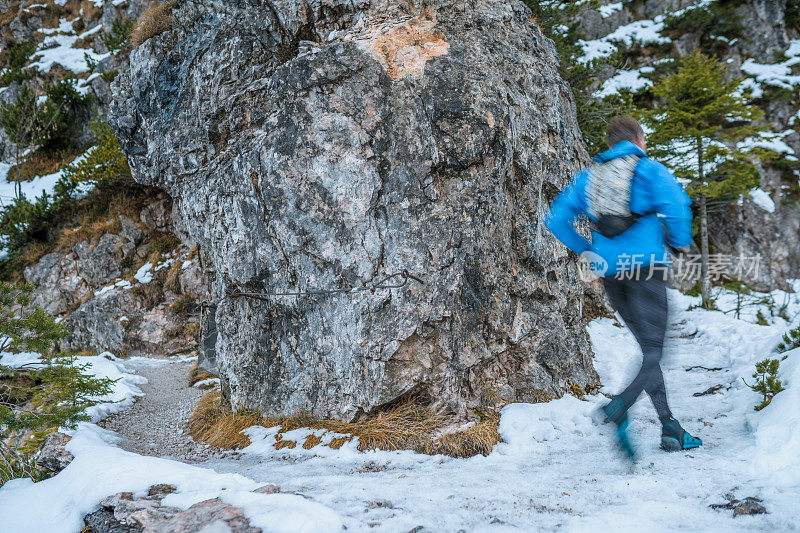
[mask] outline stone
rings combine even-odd
[[[145,226],[154,231],[163,232],[169,232],[171,228],[172,218],[172,207],[170,198],[161,198],[156,201],[149,204],[142,209],[140,213],[140,219]]]
[[[68,466],[75,457],[65,449],[66,444],[71,440],[71,437],[61,432],[56,431],[48,434],[45,438],[44,443],[36,458],[36,464],[41,468],[54,472],[59,472]]]
[[[560,396],[570,384],[584,387],[598,384],[580,308],[582,295],[573,258],[541,223],[547,206],[576,169],[587,162],[569,86],[558,76],[556,49],[533,22],[523,3],[438,0],[421,5],[411,2],[289,1],[264,5],[254,0],[223,4],[202,0],[176,7],[173,27],[132,50],[130,68],[114,80],[110,119],[139,183],[160,187],[172,197],[179,224],[211,259],[218,334],[215,351],[225,397],[234,405],[275,413],[353,419],[413,394],[456,416],[465,416],[472,407],[504,401],[537,401]],[[405,270],[424,279],[393,290],[296,297],[235,298],[236,291],[263,293],[363,287]]]
[[[279,486],[268,484],[254,490],[253,492],[261,493],[266,494],[273,494],[282,492]]]
[[[134,499],[130,493],[119,493],[102,499],[100,510],[84,516],[84,523],[91,528],[92,533],[227,533],[260,533],[261,529],[250,526],[247,518],[241,509],[226,503],[218,498],[209,499],[195,504],[185,510],[175,507],[162,505],[159,498],[149,497]]]
[[[761,504],[762,500],[752,497],[746,497],[742,502],[737,504],[733,509],[733,515],[734,517],[746,515],[765,514],[767,513],[766,508]]]
[[[727,493],[723,495],[727,502],[719,504],[712,504],[708,506],[713,509],[732,509],[734,517],[747,515],[766,514],[767,512],[766,508],[762,505],[763,500],[755,497],[746,497],[742,500],[736,499],[732,493]]]
[[[186,321],[186,317],[169,312],[169,307],[174,298],[168,300],[160,287],[153,282],[139,286],[156,293],[151,297],[158,299],[158,304],[153,307],[147,305],[147,297],[138,292],[124,288],[114,288],[96,296],[81,305],[63,321],[69,332],[68,336],[58,344],[61,350],[77,351],[87,349],[94,351],[111,351],[115,353],[171,355],[190,352],[197,347],[197,340],[194,335],[185,334],[182,329]]]
[[[157,497],[162,498],[166,495],[173,493],[177,490],[176,486],[169,484],[158,484],[151,486],[148,490],[148,497]]]

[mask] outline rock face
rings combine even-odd
[[[350,419],[413,393],[427,397],[455,414],[465,414],[468,408],[499,400],[532,401],[559,395],[570,384],[584,386],[597,384],[580,309],[581,293],[573,261],[541,224],[547,205],[585,157],[569,88],[558,76],[556,49],[542,35],[523,3],[500,1],[433,1],[421,7],[412,2],[310,1],[213,3],[207,0],[183,5],[173,12],[174,27],[132,51],[130,70],[115,80],[111,120],[138,181],[163,188],[172,196],[186,232],[209,254],[217,277],[212,292],[218,304],[216,356],[226,394],[234,405],[282,413],[303,412]],[[425,280],[394,290],[318,296],[268,297],[266,301],[229,296],[235,291],[266,292],[362,287],[405,269]]]

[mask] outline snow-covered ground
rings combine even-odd
[[[81,515],[94,509],[101,497],[123,490],[143,493],[151,483],[173,483],[180,489],[163,503],[184,507],[215,495],[243,508],[254,524],[271,531],[334,531],[344,524],[349,531],[408,531],[420,525],[433,531],[628,530],[793,530],[800,522],[800,349],[775,356],[771,351],[791,322],[797,323],[800,306],[797,296],[776,291],[772,296],[790,320],[771,318],[772,326],[754,325],[758,307],[745,307],[739,320],[729,313],[691,309],[698,300],[670,291],[672,320],[664,366],[671,408],[688,431],[704,439],[704,447],[690,452],[669,454],[658,450],[659,425],[648,399],[643,398],[632,410],[632,433],[642,459],[632,466],[613,449],[609,427],[595,424],[590,414],[605,397],[598,395],[582,401],[570,396],[544,404],[512,404],[504,409],[500,430],[504,440],[489,456],[460,459],[403,452],[358,452],[352,443],[337,451],[323,447],[274,450],[274,430],[263,428],[248,429],[253,443],[237,458],[220,458],[193,467],[168,459],[138,456],[115,446],[116,434],[82,423],[67,446],[77,459],[60,474],[47,481],[13,480],[0,489],[0,514],[8,531],[78,531]],[[617,392],[637,366],[638,351],[630,334],[610,319],[600,318],[588,325],[604,392]],[[754,363],[769,356],[782,358],[780,376],[786,387],[765,410],[754,412],[759,396],[742,383],[754,371]],[[731,510],[715,511],[708,505],[725,502],[727,492],[738,498],[761,497],[770,514],[733,518]],[[268,482],[299,494],[257,494],[249,491]],[[722,309],[732,309],[736,296],[721,292],[718,302]],[[693,396],[719,384],[719,393]],[[297,438],[313,430],[297,430]]]

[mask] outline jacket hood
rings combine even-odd
[[[618,158],[632,155],[636,155],[641,157],[645,157],[646,153],[630,141],[621,141],[609,149],[599,154],[593,158],[593,161],[600,163],[604,163],[612,160]]]

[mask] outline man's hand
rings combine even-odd
[[[687,253],[692,249],[689,246],[677,248],[670,245],[671,246],[669,246],[673,254],[674,255],[678,255],[682,254]]]

